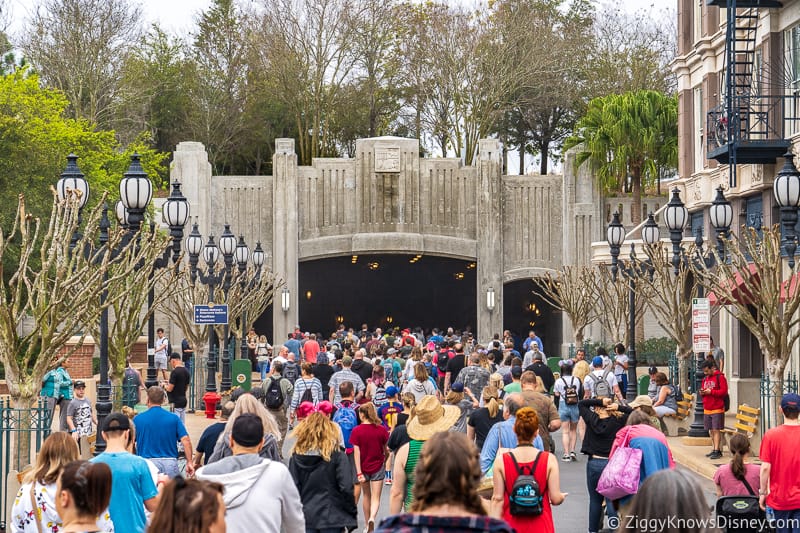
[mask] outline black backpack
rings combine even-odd
[[[683,402],[685,399],[684,395],[680,388],[674,385],[671,385],[672,390],[676,400],[676,402]]]
[[[443,375],[446,371],[448,362],[451,356],[451,351],[448,349],[443,349],[438,352],[437,367]]]
[[[313,403],[313,395],[311,386],[303,379],[302,381],[305,389],[300,399],[300,403],[309,402]]]
[[[540,452],[537,456],[532,466],[528,468],[527,475],[519,465],[512,452],[508,452],[512,460],[518,475],[512,486],[511,492],[509,496],[509,511],[512,516],[538,516],[542,514],[543,510],[543,499],[540,487],[534,476],[539,460],[547,452]]]
[[[730,410],[730,395],[726,393],[727,394],[723,397],[724,407],[724,411],[726,412]],[[717,388],[719,388],[720,381],[719,379],[719,375],[716,375]]]
[[[580,398],[579,396],[580,380],[578,380],[579,385],[575,387],[574,382],[575,378],[573,377],[571,381],[572,385],[568,385],[564,377],[561,377],[565,387],[564,394],[564,400],[566,405],[578,405]]]
[[[290,383],[294,384],[299,376],[298,367],[296,363],[292,361],[287,361],[284,365],[282,373],[282,377],[287,379]]]
[[[284,404],[285,399],[280,383],[281,378],[271,377],[268,385],[265,391],[264,402],[267,408],[274,409],[280,409]]]

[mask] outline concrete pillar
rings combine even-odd
[[[276,151],[273,157],[273,239],[272,270],[283,284],[277,288],[273,301],[273,333],[275,343],[281,343],[286,340],[288,332],[292,331],[299,321],[298,304],[299,300],[298,265],[299,239],[298,210],[298,167],[294,144],[294,139],[280,138],[276,140]],[[284,288],[289,290],[289,309],[285,312],[282,307],[282,292]]]
[[[502,188],[501,172],[502,166],[502,151],[500,142],[495,139],[481,139],[479,143],[479,150],[477,162],[478,190],[476,207],[477,219],[477,337],[480,341],[485,342],[495,333],[503,333],[503,274],[504,268],[503,245]],[[487,305],[487,295],[491,290],[494,294],[494,309],[490,311]]]
[[[191,224],[196,218],[199,225],[199,229],[205,240],[208,236],[212,221],[210,200],[212,196],[211,191],[212,167],[208,160],[208,156],[203,144],[199,142],[185,141],[177,145],[171,165],[170,178],[172,182],[178,181],[182,184],[181,190],[189,202],[190,210],[190,220],[185,230],[186,236],[191,230]]]

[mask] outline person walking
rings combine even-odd
[[[394,385],[392,382],[386,380],[384,367],[380,363],[373,366],[371,378],[367,380],[366,391],[365,396],[367,400],[372,402],[377,409],[387,403],[387,388]]]
[[[554,385],[553,391],[556,401],[559,418],[562,424],[562,431],[563,461],[577,461],[576,447],[578,422],[580,418],[578,404],[583,397],[583,387],[580,379],[572,375],[573,369],[573,364],[571,360],[567,359],[559,362],[561,370],[561,375]]]
[[[37,533],[45,531],[61,531],[63,521],[56,508],[57,482],[65,466],[78,459],[79,455],[78,446],[70,435],[64,432],[56,432],[50,434],[45,440],[36,457],[36,464],[25,476],[12,506],[7,523],[12,533]],[[110,515],[105,507],[94,519],[100,531],[113,532],[114,526],[110,519]]]
[[[355,502],[353,490],[355,481],[350,463],[339,445],[340,431],[336,424],[324,413],[315,410],[302,420],[294,430],[295,443],[292,448],[289,463],[289,471],[300,495],[306,520],[306,533],[325,533],[340,532],[346,528],[349,532],[357,527],[358,510]]]
[[[262,384],[265,379],[267,374],[270,369],[269,351],[272,348],[267,341],[267,338],[264,334],[258,337],[258,341],[256,345],[256,361],[257,369],[260,373]]]
[[[597,492],[597,485],[603,470],[608,463],[614,440],[619,430],[625,426],[628,416],[632,411],[629,407],[613,403],[610,396],[586,399],[579,402],[579,412],[586,425],[586,433],[582,442],[581,453],[588,456],[586,471],[586,480],[589,497],[589,506],[588,529],[589,533],[597,533],[601,528],[602,516],[603,496]],[[617,513],[611,501],[606,499],[606,509],[609,519],[617,519]]]
[[[262,401],[272,416],[273,416],[278,427],[278,449],[282,450],[283,443],[288,429],[288,423],[287,408],[289,408],[293,397],[294,385],[287,379],[282,377],[283,365],[279,360],[273,363],[268,379],[262,379],[261,391],[262,393]],[[321,389],[317,392],[321,395]]]
[[[353,454],[357,481],[361,486],[363,496],[362,503],[368,533],[372,533],[379,508],[382,489],[385,477],[385,465],[388,455],[387,442],[390,435],[378,417],[373,404],[365,402],[357,411],[360,423],[352,431],[350,435],[350,442],[353,447]]]
[[[699,393],[703,398],[704,420],[704,427],[709,431],[712,442],[712,451],[707,455],[712,461],[722,457],[721,446],[721,432],[724,428],[725,404],[725,399],[728,395],[728,383],[724,375],[717,369],[715,361],[705,360],[701,366],[704,376]]]
[[[399,448],[396,453],[392,477],[393,481],[390,496],[390,512],[395,515],[403,510],[408,511],[414,500],[415,469],[420,458],[420,453],[425,443],[436,433],[449,430],[456,421],[460,415],[460,411],[456,406],[440,404],[435,396],[427,395],[418,402],[414,410],[414,416],[408,421],[406,428],[410,441]]]
[[[535,531],[543,533],[555,533],[551,505],[561,505],[568,494],[561,492],[559,468],[556,457],[552,454],[536,449],[533,445],[533,440],[537,435],[539,424],[538,416],[535,410],[529,407],[524,407],[517,412],[514,430],[517,437],[517,446],[498,457],[494,465],[493,482],[494,486],[491,502],[491,515],[504,520],[518,531]],[[514,485],[522,474],[532,476],[538,484],[541,500],[541,513],[535,516],[526,516],[517,512],[516,505],[512,505],[511,497],[515,494]]]
[[[414,374],[414,378],[403,387],[403,393],[409,393],[413,394],[416,402],[419,403],[424,396],[429,395],[437,396],[436,386],[430,381],[427,371],[423,365],[415,365],[413,370]]]
[[[235,407],[234,402],[228,401],[221,406],[220,417],[219,421],[205,428],[199,440],[193,457],[195,470],[208,463],[213,452],[219,437],[225,429],[226,424],[232,413]]]
[[[762,509],[769,507],[774,510],[775,518],[780,522],[776,533],[797,533],[800,529],[800,478],[796,475],[800,468],[800,456],[797,452],[797,443],[800,438],[800,395],[790,392],[782,397],[780,406],[784,419],[784,423],[767,431],[762,438],[759,454],[761,463],[759,501]]]
[[[460,411],[460,416],[454,424],[452,430],[467,434],[467,421],[473,410],[477,408],[479,404],[478,400],[471,391],[460,382],[454,382],[451,387],[445,398],[445,404],[452,405],[458,407]]]
[[[51,418],[54,418],[55,411],[55,407],[59,406],[59,416],[58,431],[69,431],[67,420],[67,412],[69,404],[73,397],[73,391],[72,380],[68,371],[69,363],[69,359],[66,358],[59,362],[56,368],[49,371],[43,376],[42,381],[41,396],[45,397],[47,401],[47,405]]]
[[[160,368],[163,381],[167,381],[167,377],[166,372],[170,355],[169,350],[169,341],[165,334],[163,328],[158,328],[156,332],[157,336],[154,343],[154,365],[157,373]]]
[[[477,409],[470,414],[467,423],[467,436],[471,442],[474,442],[479,450],[481,449],[489,432],[494,425],[504,420],[499,397],[498,390],[494,386],[488,385],[483,389],[482,396],[485,406]]]
[[[455,379],[455,382],[463,383],[464,387],[472,391],[477,394],[484,389],[489,382],[491,372],[485,368],[481,366],[481,355],[478,353],[473,353],[469,355],[468,366],[463,368]]]
[[[305,533],[305,522],[302,504],[298,490],[286,466],[281,462],[263,458],[260,453],[267,430],[258,415],[251,413],[243,413],[234,419],[229,441],[233,455],[202,467],[197,473],[198,479],[220,483],[225,487],[224,498],[226,509],[225,522],[232,532],[243,531],[263,531],[293,533]]]
[[[86,386],[84,381],[76,380],[74,384],[74,398],[71,400],[67,409],[67,421],[69,432],[78,444],[80,445],[80,437],[89,437],[93,432],[93,424],[97,425],[97,420],[92,410],[92,405],[85,396],[85,392]]]
[[[478,488],[481,475],[477,450],[463,433],[441,431],[431,435],[427,444],[420,452],[414,490],[415,498],[408,513],[392,515],[384,519],[376,529],[376,533],[416,532],[425,531],[447,533],[512,533],[513,529],[504,521],[488,516],[478,493]]]
[[[161,533],[226,533],[224,491],[224,486],[218,483],[191,479],[187,480],[179,477],[166,484],[163,488],[157,509],[152,516],[150,527],[150,531]]]
[[[210,464],[231,456],[234,452],[229,442],[235,419],[244,414],[252,414],[259,417],[265,431],[262,444],[259,452],[262,458],[278,461],[281,455],[277,445],[278,439],[278,427],[274,419],[261,402],[248,392],[239,397],[222,433],[218,438],[213,452],[207,463]]]
[[[168,395],[168,401],[173,405],[173,411],[185,425],[185,413],[188,402],[187,397],[187,392],[191,377],[187,368],[185,367],[179,354],[173,353],[170,357],[170,362],[172,370],[170,374],[169,381],[164,387]]]
[[[134,418],[136,426],[136,449],[139,456],[151,460],[158,468],[159,472],[173,478],[179,475],[177,442],[182,442],[186,457],[186,473],[191,477],[195,471],[192,460],[192,444],[185,426],[179,416],[163,409],[162,405],[164,401],[164,390],[157,386],[152,386],[147,391],[147,403],[148,409]]]
[[[717,496],[758,496],[763,489],[760,483],[760,465],[750,464],[751,452],[750,440],[744,435],[739,433],[734,433],[729,440],[729,447],[733,457],[729,464],[722,465],[716,470],[713,480],[716,486]]]
[[[122,405],[133,409],[140,401],[140,395],[142,387],[142,379],[140,374],[132,365],[132,359],[129,355],[126,359],[126,366],[122,378]]]
[[[348,355],[344,355],[341,360],[342,369],[332,375],[329,381],[329,400],[332,404],[336,405],[341,402],[342,398],[340,394],[340,385],[346,381],[352,383],[355,393],[355,399],[358,400],[363,396],[365,389],[365,384],[361,377],[351,370],[353,363],[353,359]]]
[[[112,485],[112,474],[108,465],[103,463],[91,463],[87,461],[73,461],[64,466],[58,481],[55,500],[56,510],[62,521],[62,526],[57,530],[64,533],[89,532],[100,532],[97,522],[97,518],[108,506],[110,500]]]
[[[300,403],[307,401],[316,405],[323,400],[323,391],[321,383],[313,374],[313,366],[309,363],[303,363],[300,368],[301,370],[301,376],[294,382],[290,405],[289,426],[291,426],[296,419],[296,411]]]

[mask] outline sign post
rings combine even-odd
[[[694,298],[692,301],[692,344],[694,353],[705,353],[711,350],[710,341],[710,304],[708,298]]]

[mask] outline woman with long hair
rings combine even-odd
[[[279,429],[273,416],[262,403],[249,393],[244,393],[237,399],[234,409],[217,441],[214,451],[209,459],[208,465],[232,454],[229,443],[233,425],[237,417],[244,413],[251,413],[256,415],[261,419],[265,433],[265,441],[259,454],[263,458],[280,461],[281,457],[278,445]]]
[[[537,449],[532,445],[539,431],[539,419],[535,409],[524,407],[516,413],[514,428],[518,443],[517,447],[503,454],[499,454],[494,464],[494,489],[491,501],[492,516],[503,519],[518,531],[535,531],[543,533],[554,533],[551,505],[560,505],[565,499],[566,493],[561,492],[559,468],[556,457],[552,454]],[[522,516],[514,514],[510,500],[515,482],[523,472],[533,476],[538,484],[541,495],[542,513],[536,516]]]
[[[501,520],[487,516],[481,499],[477,491],[481,478],[480,463],[477,449],[464,434],[439,430],[431,436],[419,455],[415,471],[414,500],[408,513],[386,517],[375,531],[379,533],[402,531],[472,532],[511,533],[512,528]]]
[[[267,337],[264,335],[260,335],[255,349],[257,367],[260,374],[262,383],[266,380],[266,376],[270,366],[269,355],[269,345],[267,341]]]
[[[379,508],[382,489],[385,477],[385,466],[388,455],[387,443],[389,436],[388,432],[381,422],[374,407],[371,403],[365,403],[357,411],[360,423],[352,430],[350,441],[354,448],[354,458],[357,480],[362,485],[363,497],[362,503],[368,533],[372,533]]]
[[[483,389],[482,396],[485,405],[477,409],[470,414],[467,420],[467,429],[466,434],[470,441],[474,441],[478,449],[482,449],[484,442],[489,431],[494,424],[504,420],[499,399],[498,391],[494,386],[488,385]]]
[[[574,365],[571,359],[559,361],[559,366],[561,370],[561,375],[554,385],[553,391],[558,409],[559,417],[562,422],[562,437],[563,453],[562,460],[566,462],[577,461],[576,449],[578,422],[580,418],[579,414],[578,403],[583,397],[583,387],[580,379],[572,375]]]
[[[669,383],[669,380],[665,373],[659,372],[655,374],[655,382],[658,386],[657,396],[653,403],[653,407],[658,417],[662,417],[667,414],[676,414],[677,410],[677,396],[675,387]]]
[[[420,364],[413,367],[414,378],[406,383],[403,389],[403,393],[410,393],[414,395],[415,402],[419,402],[424,396],[429,395],[437,396],[436,386],[430,380],[426,369],[424,365]]]
[[[385,378],[385,370],[382,364],[377,364],[373,366],[372,378],[368,380],[365,395],[367,400],[372,402],[377,409],[387,403],[387,399],[386,390],[389,386],[393,386],[393,383]]]
[[[632,411],[629,407],[613,403],[610,397],[587,399],[578,402],[581,419],[586,423],[586,431],[582,442],[581,453],[588,456],[586,471],[586,480],[589,497],[589,520],[588,529],[589,533],[597,533],[602,527],[602,506],[604,497],[597,492],[597,485],[601,474],[608,462],[615,437],[620,429],[626,425],[628,416]],[[606,499],[606,510],[609,518],[617,519],[617,514],[611,501]]]
[[[452,431],[457,431],[463,433],[467,433],[467,419],[478,405],[478,401],[469,389],[465,387],[463,383],[457,382],[452,385],[450,390],[446,395],[444,403],[458,407],[460,411],[460,417],[453,426]]]
[[[404,380],[408,382],[415,378],[416,374],[414,370],[418,363],[420,363],[422,359],[422,348],[419,346],[414,346],[411,351],[405,366],[403,376],[404,374]]]
[[[64,466],[58,480],[55,501],[55,508],[62,521],[62,526],[53,530],[65,533],[90,533],[103,531],[97,523],[97,517],[109,506],[112,484],[112,476],[110,467],[104,463],[91,463],[87,461],[73,461]]]
[[[223,498],[224,487],[220,483],[177,477],[165,484],[162,490],[158,506],[152,517],[149,531],[161,533],[226,533],[225,512],[226,508]]]
[[[504,390],[505,384],[503,377],[500,373],[494,372],[490,376],[488,385],[495,387],[498,393],[498,401],[502,402],[506,394]],[[481,398],[480,405],[482,408],[484,405],[484,400],[485,399]]]
[[[24,483],[17,494],[10,515],[10,532],[15,533],[35,533],[49,531],[55,532],[61,531],[62,519],[56,510],[57,482],[60,474],[68,464],[79,459],[79,450],[76,442],[67,432],[56,432],[47,437],[38,453],[35,467],[24,477]],[[95,516],[95,520],[101,527],[101,531],[115,531],[106,506]]]
[[[717,496],[743,496],[752,494],[746,487],[745,482],[749,484],[754,494],[758,495],[760,488],[760,466],[749,463],[751,452],[750,441],[744,434],[734,433],[729,440],[729,447],[733,457],[730,463],[718,468],[713,479],[716,486]]]
[[[293,434],[296,440],[291,452],[289,470],[300,495],[306,520],[306,533],[321,533],[356,528],[358,512],[354,497],[354,482],[352,468],[339,443],[341,432],[339,426],[323,413],[317,411],[311,413],[301,421],[295,429]]]

